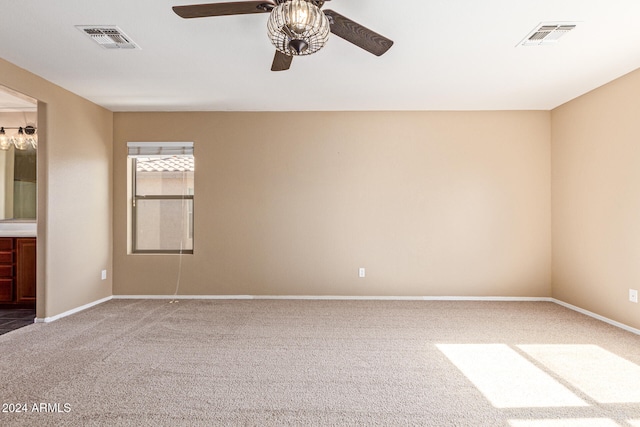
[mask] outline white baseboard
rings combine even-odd
[[[256,299],[257,297],[249,295],[114,295],[112,299],[138,299],[161,300],[188,299],[200,299],[204,300],[217,299],[224,300],[233,299],[240,299],[244,300],[249,299]]]
[[[149,299],[192,300],[196,299],[205,300],[378,300],[401,301],[405,300],[414,301],[536,301],[553,302],[553,298],[543,297],[507,297],[489,296],[485,297],[481,296],[476,297],[470,296],[351,296],[329,295],[114,295],[112,299]]]
[[[34,319],[36,323],[48,323],[81,311],[113,299],[144,299],[167,300],[256,300],[375,300],[398,301],[502,301],[525,302],[551,302],[635,334],[640,335],[640,330],[589,311],[554,298],[546,297],[512,297],[486,296],[350,296],[328,295],[203,295],[113,295],[51,317]]]
[[[588,316],[617,327],[635,334],[640,335],[640,330],[619,322],[613,320],[589,311],[554,298],[550,298],[551,301],[555,303],[564,307]]]
[[[47,323],[52,322],[59,319],[79,312],[87,309],[94,306],[105,302],[111,300],[114,296],[110,296],[101,299],[81,306],[67,311],[54,316],[42,318],[37,318],[33,321],[36,323]]]

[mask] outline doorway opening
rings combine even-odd
[[[35,318],[37,263],[37,219],[38,119],[38,101],[28,96],[0,85],[0,334],[33,322]]]

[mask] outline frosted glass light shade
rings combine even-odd
[[[12,143],[10,139],[6,134],[4,128],[0,128],[0,150],[7,150],[11,147]]]
[[[15,148],[21,150],[25,150],[29,148],[30,147],[30,143],[28,142],[23,130],[23,128],[19,128],[18,134],[12,138],[12,141],[15,146]]]

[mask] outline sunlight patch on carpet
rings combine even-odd
[[[572,419],[537,420],[509,420],[509,425],[512,427],[620,427],[619,424],[610,419],[602,418],[592,418],[588,419],[584,418],[576,418]]]
[[[555,407],[572,407],[589,406],[585,402],[557,381],[505,344],[437,344],[437,348],[455,365],[496,408]]]
[[[520,349],[575,387],[599,403],[640,403],[640,366],[635,364],[596,345],[547,344],[549,345],[518,345]]]

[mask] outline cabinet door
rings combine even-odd
[[[31,302],[35,301],[36,295],[36,238],[16,238],[16,292],[17,302]]]
[[[14,298],[14,238],[0,238],[0,302],[5,303],[12,303]]]
[[[13,302],[13,279],[0,278],[0,302]]]

